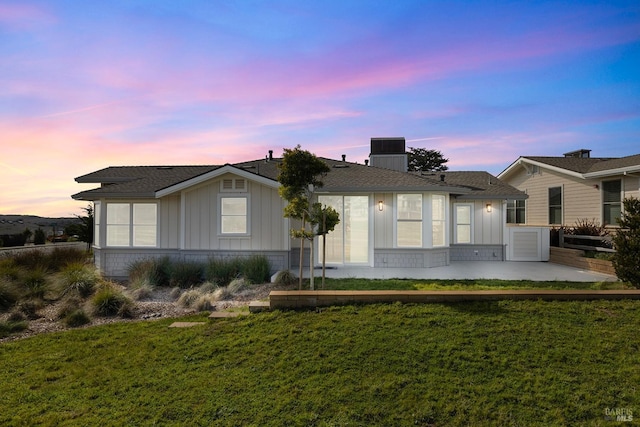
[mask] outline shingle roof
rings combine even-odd
[[[526,197],[523,193],[497,179],[486,172],[444,172],[446,178],[441,182],[439,174],[419,173],[407,173],[326,158],[322,158],[332,169],[323,179],[324,186],[318,192],[429,191],[440,191],[461,194],[507,197],[505,196]],[[100,183],[102,187],[77,193],[71,197],[80,200],[92,200],[103,197],[127,197],[154,198],[157,192],[188,181],[221,168],[226,165],[205,165],[201,166],[126,166],[105,168],[76,178],[78,183]],[[277,182],[279,158],[268,161],[263,159],[233,164],[228,166]]]
[[[587,173],[593,167],[598,164],[611,159],[607,158],[590,158],[568,157],[557,157],[535,156],[522,156],[524,158],[541,163],[579,173]]]

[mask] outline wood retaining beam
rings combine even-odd
[[[354,304],[385,303],[399,302],[404,303],[432,303],[474,301],[521,300],[543,300],[547,301],[560,300],[605,300],[640,299],[640,290],[495,290],[486,290],[484,291],[271,291],[269,297],[269,305],[271,309],[311,308],[324,306]]]

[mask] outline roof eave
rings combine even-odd
[[[611,176],[620,175],[625,175],[631,173],[640,173],[640,165],[634,165],[629,167],[619,168],[594,172],[585,173],[584,176],[586,178],[595,178]]]

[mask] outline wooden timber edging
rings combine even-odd
[[[573,267],[605,274],[616,276],[615,269],[610,261],[584,257],[585,252],[581,250],[565,248],[550,247],[550,257],[549,262]]]
[[[543,300],[548,301],[563,300],[607,300],[640,299],[640,290],[495,290],[485,290],[483,291],[271,291],[269,297],[270,309],[291,309],[353,304],[388,303],[400,302],[405,303],[431,303],[477,301],[520,300]]]

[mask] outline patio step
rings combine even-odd
[[[252,313],[257,313],[267,311],[269,311],[271,307],[269,301],[251,301],[249,304],[249,311]]]

